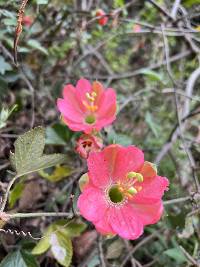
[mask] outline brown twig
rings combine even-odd
[[[22,32],[22,28],[23,18],[25,10],[26,5],[28,1],[29,0],[23,0],[19,9],[18,14],[17,24],[15,32],[14,45],[14,64],[15,62],[16,66],[18,66],[17,55],[17,48],[20,36]]]
[[[174,93],[174,97],[176,110],[176,114],[178,123],[178,129],[179,133],[183,146],[186,156],[187,155],[191,170],[196,187],[197,192],[199,191],[200,185],[197,177],[195,171],[195,163],[191,153],[189,149],[186,144],[185,139],[183,132],[182,123],[182,119],[179,113],[179,108],[178,97],[176,91],[177,84],[173,76],[169,59],[169,48],[167,38],[165,35],[164,31],[164,27],[162,24],[161,26],[163,34],[164,50],[165,51],[166,63],[167,71],[173,85]]]
[[[196,267],[200,267],[200,265],[187,251],[183,248],[185,247],[179,246],[180,249],[187,259],[192,265]]]
[[[159,231],[155,231],[155,232],[141,240],[138,244],[133,247],[125,258],[120,266],[120,267],[124,267],[131,256],[133,254],[141,247],[152,240],[153,239],[158,236]]]

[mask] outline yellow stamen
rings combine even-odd
[[[95,100],[95,97],[91,95],[87,92],[86,95],[87,99],[92,102],[96,101]]]
[[[87,108],[86,109],[92,112],[95,112],[98,108],[99,107],[95,105],[91,105],[86,102],[87,101],[83,101],[83,105]]]
[[[98,108],[98,106],[96,105],[94,105],[95,100],[97,95],[96,92],[93,91],[92,93],[87,92],[86,95],[86,99],[87,97],[88,103],[87,101],[83,101],[83,105],[85,106],[87,110],[91,112],[95,112]]]
[[[93,91],[91,95],[95,98],[97,95],[97,93]]]

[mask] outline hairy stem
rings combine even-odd
[[[8,198],[10,190],[12,186],[15,182],[20,176],[17,175],[13,177],[13,178],[9,183],[4,197],[2,203],[0,210],[0,212],[3,212],[5,208]]]
[[[62,212],[36,212],[34,213],[22,213],[8,214],[10,219],[15,218],[25,218],[42,217],[65,217],[72,218],[73,216],[73,214],[72,213]]]

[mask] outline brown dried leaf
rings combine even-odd
[[[27,183],[24,189],[22,196],[19,201],[19,208],[20,210],[29,209],[42,197],[42,192],[41,187],[37,181],[32,181],[28,183]]]
[[[74,253],[76,256],[76,257],[81,259],[82,258],[89,252],[91,248],[94,244],[96,241],[98,235],[96,231],[94,230],[90,230],[81,235],[80,237],[74,238],[73,242],[74,248]]]

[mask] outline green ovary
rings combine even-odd
[[[108,193],[108,195],[110,199],[113,203],[119,203],[123,201],[124,197],[122,191],[121,193],[118,187],[119,186],[114,186],[112,187],[111,187]]]
[[[96,120],[94,115],[90,114],[92,115],[87,115],[85,119],[85,121],[87,124],[91,124],[95,123]]]

